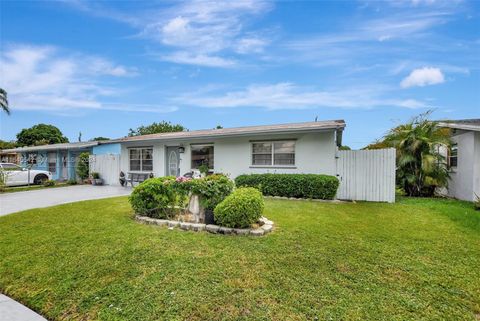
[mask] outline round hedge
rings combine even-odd
[[[175,177],[161,177],[157,178],[151,178],[146,180],[134,188],[129,198],[130,203],[136,214],[138,214],[155,218],[169,218],[171,210],[176,203],[177,199],[177,194],[171,186],[169,186],[175,182]]]
[[[254,223],[258,221],[262,215],[264,207],[264,200],[260,191],[255,188],[247,187],[249,188],[238,188],[233,193],[228,196],[220,203],[215,207],[214,214],[215,222],[219,225],[234,228],[245,228],[249,227]]]

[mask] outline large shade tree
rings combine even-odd
[[[427,119],[431,112],[427,112],[416,117],[406,124],[400,125],[390,130],[382,141],[383,145],[396,148],[397,159],[396,160],[397,166],[396,177],[397,185],[403,188],[406,194],[410,196],[432,196],[436,188],[446,186],[449,178],[449,173],[445,157],[441,152],[442,147],[449,147],[451,143],[450,138],[450,131],[444,128],[438,127],[438,123]]]
[[[10,114],[9,104],[8,103],[7,92],[2,88],[0,88],[0,108],[5,112],[8,114]]]
[[[169,122],[163,121],[162,121],[158,123],[155,122],[150,125],[146,126],[140,126],[136,129],[130,129],[129,132],[128,136],[134,136],[154,134],[159,133],[174,132],[178,132],[187,130],[185,127],[179,124],[173,124]]]
[[[64,143],[68,143],[68,140],[62,133],[58,128],[52,125],[44,124],[33,125],[31,128],[22,129],[17,135],[17,146],[30,146],[48,144]]]

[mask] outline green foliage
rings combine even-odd
[[[216,206],[214,211],[215,221],[218,225],[227,227],[238,228],[248,228],[260,218],[264,209],[264,200],[262,194],[258,189],[250,187],[236,189],[233,193],[228,196],[220,203]]]
[[[450,131],[447,129],[438,127],[436,122],[428,121],[429,111],[412,119],[409,123],[398,126],[390,130],[388,134],[384,137],[383,143],[390,147],[396,148],[396,181],[397,185],[403,189],[408,196],[433,196],[436,188],[447,186],[449,174],[445,158],[439,151],[439,146],[451,146]]]
[[[0,150],[6,149],[10,149],[15,148],[17,147],[17,143],[14,141],[8,141],[0,140]]]
[[[100,174],[97,172],[92,172],[91,175],[93,179],[100,179]]]
[[[133,136],[146,135],[160,133],[175,132],[179,132],[187,130],[186,128],[179,124],[173,124],[169,122],[163,121],[162,121],[158,123],[155,122],[150,125],[146,126],[140,126],[136,129],[130,129],[129,132],[128,136]]]
[[[213,210],[217,204],[224,200],[232,191],[234,185],[233,181],[222,175],[212,175],[207,177],[198,179],[192,179],[181,177],[177,178],[173,177],[169,177],[151,178],[140,184],[135,188],[130,197],[130,202],[136,214],[153,217],[162,218],[172,217],[179,210],[184,209],[187,205],[188,195],[193,194],[198,195],[201,203],[204,208]]]
[[[351,150],[351,148],[350,147],[345,145],[346,146],[341,146],[340,145],[339,150]]]
[[[76,185],[78,184],[77,180],[73,179],[71,179],[67,181],[66,184],[69,185]]]
[[[235,182],[238,187],[257,187],[264,195],[301,198],[324,199],[334,199],[339,185],[339,181],[336,177],[328,175],[306,174],[250,174],[248,175],[241,175],[236,178]]]
[[[10,115],[10,110],[8,101],[7,92],[2,88],[0,88],[0,109],[2,109],[8,115]]]
[[[177,204],[178,197],[177,192],[173,185],[175,182],[175,177],[159,177],[157,178],[151,178],[144,181],[135,188],[129,198],[130,203],[136,214],[157,218],[171,218],[174,213],[174,209]]]
[[[93,138],[89,141],[103,141],[110,140],[110,138],[100,136],[98,137]]]
[[[32,126],[31,128],[22,129],[17,135],[17,142],[18,146],[30,146],[47,144],[68,143],[68,140],[62,133],[58,128],[52,125],[42,124]]]
[[[78,164],[76,170],[76,174],[83,180],[89,177],[89,154],[88,152],[84,152],[79,155],[79,157]]]
[[[198,169],[202,175],[203,174],[205,177],[208,174],[209,170],[209,168],[207,164],[203,164],[199,166]]]
[[[230,194],[232,193],[234,186],[234,182],[224,175],[220,174],[212,174],[214,175],[207,176],[203,178],[191,180],[189,184],[190,184],[190,191],[194,194],[199,195],[201,204],[204,208],[212,210]]]
[[[7,173],[2,169],[0,169],[0,191],[4,191],[6,187]]]
[[[51,187],[56,185],[56,181],[52,180],[47,180],[42,184],[46,187]]]

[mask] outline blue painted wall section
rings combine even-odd
[[[121,154],[121,145],[118,143],[113,143],[111,144],[104,144],[98,145],[93,147],[93,151],[92,153],[96,155],[113,154]]]

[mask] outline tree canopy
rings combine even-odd
[[[0,140],[0,150],[7,149],[11,149],[17,147],[17,145],[15,141],[8,141]]]
[[[65,143],[69,143],[68,138],[66,138],[58,128],[52,125],[44,124],[37,124],[30,128],[22,129],[17,135],[17,142],[18,146],[30,146],[48,144]]]
[[[99,136],[100,137],[95,137],[90,140],[91,141],[101,141],[110,140],[110,138]]]
[[[130,129],[129,132],[128,136],[136,136],[154,134],[159,133],[174,132],[178,132],[187,130],[185,127],[179,124],[173,124],[169,122],[163,121],[162,121],[158,123],[155,122],[150,125],[144,126],[140,126],[136,129]]]

